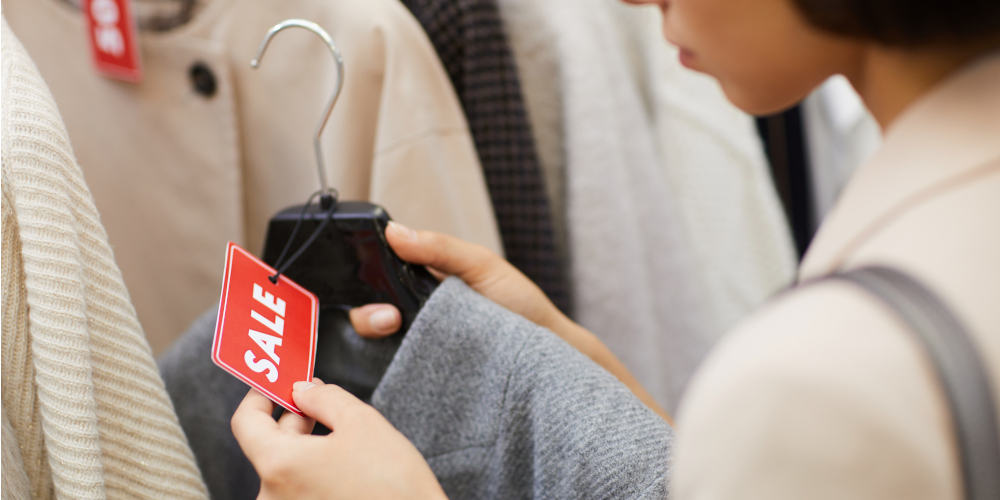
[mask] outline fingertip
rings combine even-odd
[[[419,234],[414,230],[395,221],[390,221],[387,228],[386,232],[394,235],[403,240],[411,242],[417,242],[419,239]]]
[[[311,381],[298,381],[293,384],[293,393],[297,392],[301,393],[313,388],[313,387],[326,385],[320,378],[316,377],[312,377]]]
[[[399,329],[401,322],[401,316],[398,310],[394,307],[383,307],[373,312],[369,317],[369,323],[374,333],[381,334],[390,334],[395,332]]]
[[[391,220],[385,232],[388,243],[400,258],[411,263],[423,264],[424,254],[426,253],[427,235],[400,224]]]
[[[352,309],[349,314],[352,325],[358,334],[367,338],[382,338],[397,332],[401,326],[402,322],[401,314],[396,307],[390,304],[370,304],[361,307]]]
[[[342,388],[334,384],[322,384],[301,392],[293,391],[293,400],[300,410],[309,417],[332,429],[344,410],[362,402]]]
[[[315,387],[317,384],[313,382],[302,381],[298,381],[293,384],[293,392],[303,392],[307,391],[313,387]],[[317,378],[313,380],[318,380]]]

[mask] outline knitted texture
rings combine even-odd
[[[35,494],[42,499],[54,493],[57,498],[204,498],[208,495],[167,396],[109,246],[91,196],[73,156],[62,122],[48,89],[4,19],[2,37],[3,124],[2,177],[4,226],[3,311],[3,404],[22,450],[22,458]]]
[[[665,499],[669,486],[673,430],[610,373],[549,331],[475,293],[458,278],[451,277],[440,285],[417,317],[372,398],[372,404],[424,455],[450,499]]]
[[[517,70],[502,24],[496,0],[402,0],[425,29],[445,67],[462,104],[480,159],[493,204],[507,259],[536,283],[561,310],[570,312],[571,300],[564,262],[557,251],[549,200],[524,105]]]
[[[35,396],[34,371],[29,346],[26,291],[23,285],[21,268],[19,231],[4,175],[2,197],[2,229],[3,235],[2,258],[2,363],[3,376],[2,397],[5,420],[9,420],[4,427],[4,448],[8,443],[7,439],[14,437],[14,443],[20,443],[18,458],[23,464],[30,481],[33,499],[46,499],[51,497],[51,476],[49,468],[41,465],[46,462],[41,426],[31,424],[41,420],[39,401]],[[4,481],[8,476],[8,465],[4,465]]]
[[[31,487],[27,476],[24,470],[24,466],[16,436],[11,426],[4,410],[2,417],[2,484],[0,488],[3,500],[12,499],[25,499],[31,497]]]

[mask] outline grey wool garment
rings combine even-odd
[[[215,365],[210,358],[218,307],[214,306],[193,323],[189,329],[158,361],[159,368],[179,419],[190,443],[211,495],[214,500],[255,498],[259,489],[259,478],[248,459],[244,455],[230,429],[231,417],[248,391],[247,385]],[[397,350],[402,336],[373,341],[361,338],[351,328],[345,313],[338,311],[324,312],[320,315],[315,376],[329,383],[336,383],[360,398],[368,401]],[[316,434],[329,431],[318,424]]]
[[[353,380],[355,392],[363,395],[366,385],[385,372],[371,396],[371,404],[418,447],[451,499],[514,498],[572,499],[637,498],[666,498],[673,430],[609,373],[550,332],[476,294],[457,278],[448,278],[431,297],[400,344],[367,342],[340,325],[331,346],[352,354],[323,361],[331,352],[318,354],[317,374],[325,370],[333,377],[323,381]],[[229,419],[248,387],[211,364],[209,353],[215,318],[206,313],[160,361],[163,376],[214,499],[253,498],[260,483],[236,444],[229,427]]]

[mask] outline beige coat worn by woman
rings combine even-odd
[[[269,219],[277,211],[302,202],[319,187],[311,138],[334,85],[336,71],[328,50],[316,36],[303,30],[289,30],[276,37],[258,71],[248,65],[268,28],[288,18],[303,18],[317,23],[329,32],[343,54],[347,72],[344,89],[322,137],[329,180],[345,200],[369,200],[383,205],[394,218],[414,227],[438,230],[502,251],[492,206],[462,110],[435,51],[419,24],[398,0],[333,1],[327,0],[209,0],[201,3],[192,20],[168,32],[140,32],[145,81],[137,86],[98,77],[91,68],[82,16],[71,2],[59,0],[7,0],[3,12],[47,81],[63,116],[76,156],[91,188],[140,319],[155,353],[164,350],[195,318],[219,298],[225,243],[232,240],[259,254]],[[197,62],[205,65],[217,79],[214,96],[197,93],[188,74]]]
[[[679,414],[674,483],[675,498],[688,499],[960,499],[962,492],[956,445],[952,434],[949,410],[932,365],[918,340],[882,302],[848,283],[828,283],[789,294],[754,315],[721,344],[694,379]],[[887,129],[883,150],[857,172],[816,237],[801,267],[800,278],[807,279],[872,264],[886,264],[910,273],[934,290],[954,311],[970,331],[998,390],[1000,386],[1000,53],[993,53],[954,75],[909,108]]]

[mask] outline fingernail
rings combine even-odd
[[[389,224],[394,230],[399,232],[402,235],[411,240],[417,240],[417,235],[416,231],[394,221],[390,221]]]
[[[311,382],[303,381],[298,381],[293,384],[293,391],[298,392],[304,392],[316,386],[316,384]]]
[[[377,333],[389,333],[395,329],[397,321],[397,316],[395,311],[389,308],[385,308],[372,313],[369,318],[370,327]]]

